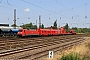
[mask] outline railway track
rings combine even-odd
[[[51,36],[50,38],[46,38],[46,41],[45,39],[43,43],[42,38],[38,38],[41,40],[36,40],[39,42],[35,42],[35,40],[32,44],[34,45],[30,45],[30,46],[18,49],[11,50],[3,52],[0,53],[0,58],[4,59],[3,58],[9,59],[7,58],[12,59],[21,59],[25,58],[23,59],[27,58],[31,58],[29,59],[34,60],[42,57],[47,55],[48,53],[48,51],[53,50],[55,52],[59,50],[62,50],[64,47],[64,49],[70,47],[74,45],[82,42],[83,40],[84,42],[84,38],[80,37],[76,37],[76,39],[73,35],[73,38],[68,38],[70,37],[65,38],[61,39],[63,38],[58,38],[56,37],[52,40],[50,40]],[[36,43],[38,44],[35,44]]]
[[[74,36],[69,35],[71,36],[56,36],[50,37],[52,36],[48,37],[44,37],[30,38],[0,38],[0,50],[9,50],[18,48],[22,48],[26,46],[33,45],[33,44],[46,43],[52,41],[56,40],[54,39],[62,40],[64,38],[65,39],[74,38],[72,37],[77,37],[77,35],[72,35]]]
[[[58,41],[65,42],[61,40],[63,40],[63,38],[56,37],[52,39],[51,40],[51,36],[50,38],[43,38],[45,39],[41,38],[36,39],[34,38],[30,38],[30,40],[23,39],[13,40],[7,40],[3,41],[3,39],[1,44],[0,42],[0,47],[3,49],[8,48],[8,50],[12,48],[18,47],[17,48],[19,47],[20,49],[20,47],[23,48],[25,46],[27,46],[35,44],[45,43],[57,41],[60,40]],[[68,39],[70,38],[65,38]],[[68,41],[68,40],[67,39],[67,41]],[[2,48],[3,47],[5,48]]]
[[[36,53],[33,53],[33,54],[28,54],[28,55],[20,56],[19,59],[25,59],[29,57],[29,59],[34,60],[42,57],[49,54],[48,53],[49,51],[54,51],[55,53],[58,50],[59,47],[59,51],[60,49],[67,48],[73,46],[76,42],[80,42],[80,40],[79,41],[68,42],[68,43],[61,44],[59,45],[59,44],[53,45],[52,48],[50,48],[51,46],[48,47],[49,49],[44,49],[45,47],[42,49],[42,51],[37,51]],[[57,46],[56,45],[57,45]],[[56,46],[56,47],[55,47]],[[61,48],[60,47],[61,47]]]
[[[7,50],[15,49],[20,48],[21,48],[35,44],[46,43],[52,41],[54,41],[56,39],[61,41],[63,39],[67,39],[75,37],[78,37],[78,35],[72,35],[74,36],[69,35],[71,36],[57,36],[49,37],[45,37],[31,38],[6,38],[8,39],[4,38],[1,38],[0,41],[0,51]],[[82,37],[82,36],[81,35],[81,37]]]

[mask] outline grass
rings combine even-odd
[[[89,41],[86,45],[86,48],[87,46],[90,51],[90,43]]]
[[[81,57],[80,54],[73,52],[70,53],[66,55],[64,55],[58,60],[88,60],[88,56],[84,55],[85,56]]]
[[[66,55],[63,55],[60,60],[81,60],[80,57],[81,56],[77,53],[72,52]]]
[[[84,44],[84,45],[86,52],[85,51],[81,53],[78,53],[72,52],[68,54],[64,55],[60,58],[57,60],[90,60],[90,40],[88,41]],[[82,51],[83,51],[83,50],[82,49]]]
[[[83,60],[89,60],[89,56],[85,55],[84,56],[82,59]]]

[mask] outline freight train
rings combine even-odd
[[[46,36],[59,35],[75,35],[77,33],[73,30],[71,30],[67,33],[63,27],[62,27],[59,29],[51,29],[53,28],[47,29],[40,29],[42,28],[34,29],[28,29],[30,30],[19,27],[15,27],[17,28],[15,30],[14,27],[10,27],[0,26],[0,36],[17,36],[21,37],[28,36]]]
[[[35,30],[29,29],[30,30],[24,29],[19,29],[18,33],[16,34],[20,37],[31,36],[46,36],[59,35],[75,35],[77,33],[73,30],[71,30],[67,33],[63,27],[59,28],[61,29],[51,29],[53,28],[47,29],[42,29],[40,28]]]
[[[9,27],[4,26],[0,26],[0,36],[13,36],[17,35],[18,31],[20,27],[16,27],[16,29],[13,28],[15,27],[11,27],[7,26]]]

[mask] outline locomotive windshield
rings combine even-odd
[[[19,30],[19,32],[22,32],[22,30]]]

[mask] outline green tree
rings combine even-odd
[[[78,28],[76,27],[72,27],[72,31],[73,30],[76,32],[78,32]]]
[[[66,25],[63,27],[67,30],[65,31],[68,32],[69,27],[67,22]]]
[[[32,24],[32,22],[28,23],[30,24],[24,24],[20,26],[20,27],[28,29],[36,29],[37,27],[37,26]]]
[[[82,28],[73,27],[71,28],[77,32],[75,33],[90,33],[90,28]]]
[[[12,23],[11,27],[15,27],[16,26],[17,28],[17,25],[13,24]]]
[[[33,26],[34,25],[30,22],[29,24],[25,24],[25,28],[26,27],[32,28]]]
[[[35,25],[32,26],[34,27],[32,28],[37,29],[37,26]]]
[[[54,23],[53,27],[55,28],[53,29],[57,29],[57,19]]]
[[[41,28],[44,29],[44,24],[43,25],[42,23]]]

